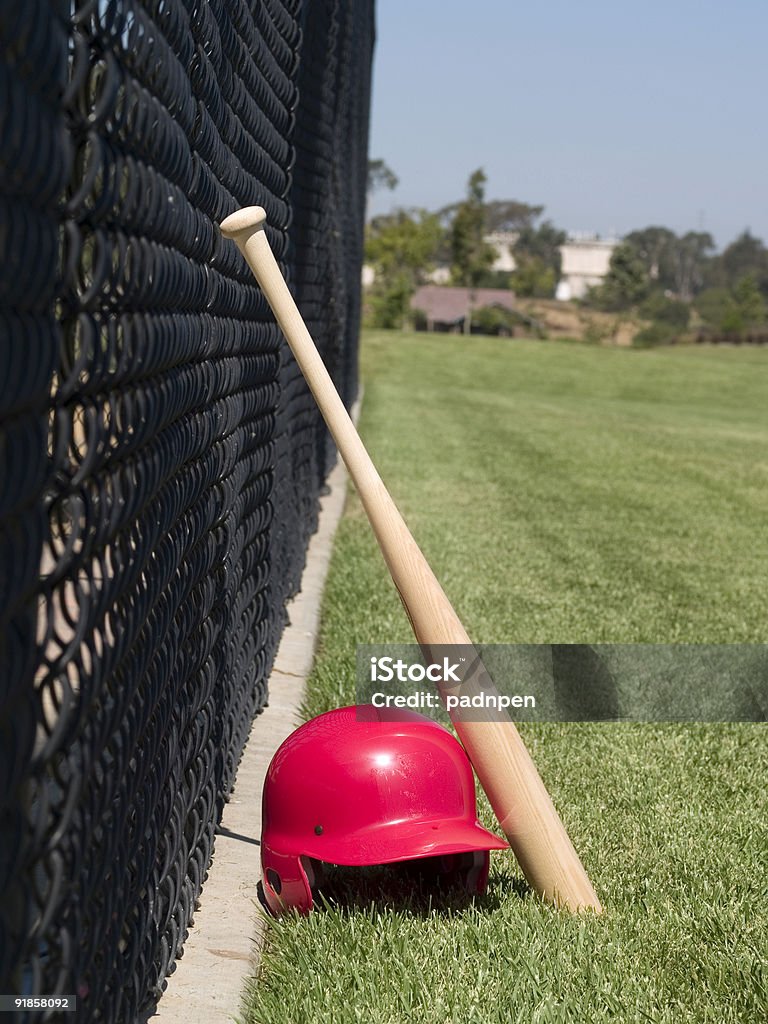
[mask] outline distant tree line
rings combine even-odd
[[[653,323],[638,338],[638,342],[652,344],[671,340],[688,329],[694,316],[701,327],[715,333],[735,336],[765,327],[768,316],[768,251],[761,240],[745,231],[720,254],[716,253],[713,239],[708,233],[690,232],[679,236],[666,227],[652,226],[629,234],[613,252],[608,274],[604,282],[590,292],[586,302],[595,308],[613,312],[634,312]]]
[[[465,199],[434,212],[423,209],[410,209],[372,218],[367,225],[365,257],[374,270],[375,279],[369,295],[370,321],[374,326],[401,327],[408,321],[410,300],[417,287],[439,266],[449,268],[449,283],[472,288],[489,287],[512,289],[519,296],[550,297],[553,293],[561,272],[560,247],[567,236],[548,221],[537,223],[545,208],[513,200],[485,200],[486,175],[480,168],[469,176]],[[515,271],[493,271],[497,251],[484,240],[493,232],[509,232],[518,235],[514,247]],[[395,187],[398,179],[382,160],[369,164],[369,190]]]
[[[438,266],[449,268],[449,283],[474,288],[484,287],[511,288],[519,297],[552,298],[561,275],[561,248],[567,235],[548,220],[541,220],[545,207],[512,200],[486,200],[486,175],[480,167],[469,176],[464,199],[438,210],[410,209],[372,218],[367,226],[365,257],[376,275],[369,297],[369,319],[374,326],[401,327],[409,321],[411,296]],[[680,235],[663,226],[651,226],[629,233],[614,250],[606,279],[581,301],[588,307],[620,315],[635,315],[652,323],[638,338],[638,344],[656,344],[673,340],[693,324],[720,334],[733,335],[765,327],[768,320],[768,248],[747,229],[721,253],[717,253],[710,233],[690,232]],[[512,249],[516,269],[511,272],[492,270],[497,254],[485,237],[495,232],[511,232],[517,237]],[[369,163],[369,190],[396,187],[398,178],[381,159]]]

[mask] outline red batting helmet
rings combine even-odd
[[[313,908],[311,859],[327,863],[353,866],[374,865],[474,852],[474,867],[463,880],[471,892],[484,892],[487,881],[490,849],[507,849],[507,844],[477,822],[473,771],[462,747],[444,727],[415,712],[386,710],[386,719],[370,704],[332,710],[302,725],[285,740],[272,759],[264,782],[261,851],[264,895],[275,915],[292,908],[306,914]]]

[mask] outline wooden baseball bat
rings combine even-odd
[[[473,651],[467,633],[386,489],[328,373],[282,275],[265,233],[266,213],[261,207],[247,207],[232,214],[221,223],[221,233],[237,243],[270,305],[353,479],[418,642],[426,650],[454,644]],[[574,911],[587,908],[600,912],[601,905],[536,768],[516,728],[504,710],[487,711],[484,721],[472,721],[459,709],[450,710],[451,719],[502,828],[530,885],[549,901]],[[471,675],[459,684],[439,686],[444,700],[451,693],[490,695],[496,690],[476,653],[466,659],[472,666]]]

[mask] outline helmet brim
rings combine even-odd
[[[312,838],[300,853],[328,863],[350,866],[360,866],[384,864],[405,860],[473,851],[484,851],[508,849],[508,843],[478,823],[464,820],[430,822],[396,822],[384,827],[370,828],[339,836],[325,834]]]

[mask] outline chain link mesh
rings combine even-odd
[[[323,481],[335,454],[314,403],[246,266],[215,225],[239,206],[259,204],[267,210],[271,243],[344,400],[354,399],[373,22],[373,0],[1,0],[0,10],[0,705],[0,992],[76,993],[79,1021],[134,1021],[159,993],[180,952],[210,859],[216,828],[253,718],[267,700],[266,681],[285,619],[284,602],[296,591]],[[17,1020],[56,1019],[31,1012]]]

